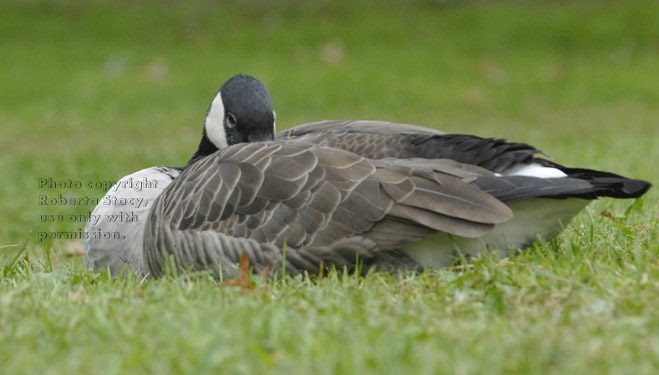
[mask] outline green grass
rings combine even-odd
[[[649,1],[603,2],[295,2],[163,2],[93,1],[89,2],[32,0],[0,2],[0,172],[0,372],[4,374],[49,373],[243,373],[540,374],[653,374],[659,372],[659,196],[655,187],[640,202],[604,200],[593,203],[553,243],[541,244],[505,261],[484,256],[465,269],[431,271],[416,275],[371,274],[361,278],[337,272],[315,281],[286,278],[245,293],[202,277],[165,278],[161,280],[110,279],[106,274],[89,272],[76,252],[78,241],[39,241],[38,232],[78,230],[84,222],[41,223],[39,214],[84,215],[92,206],[39,206],[39,194],[102,197],[102,189],[39,189],[38,178],[81,181],[113,181],[135,170],[154,165],[183,165],[196,147],[206,106],[223,80],[238,72],[256,75],[268,85],[276,107],[279,129],[326,118],[364,118],[416,123],[449,131],[501,137],[532,143],[563,164],[595,168],[659,182],[659,22],[659,3]]]

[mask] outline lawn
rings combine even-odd
[[[206,373],[247,374],[657,374],[659,370],[659,195],[656,186],[640,200],[594,202],[552,243],[540,243],[512,259],[480,258],[470,265],[415,274],[369,274],[363,278],[331,270],[322,279],[288,278],[256,283],[252,290],[229,287],[203,276],[184,275],[157,280],[115,279],[85,269],[80,240],[43,239],[49,233],[79,231],[92,207],[83,200],[102,197],[107,183],[150,165],[183,165],[198,145],[205,108],[224,80],[236,73],[252,74],[266,83],[274,100],[278,129],[329,118],[372,119],[414,123],[448,131],[499,137],[534,144],[562,164],[605,170],[659,183],[659,3],[651,1],[501,2],[425,1],[228,1],[6,1],[0,2],[0,172],[0,370],[2,374],[136,373],[171,374]],[[82,198],[81,204],[44,205],[41,196]]]

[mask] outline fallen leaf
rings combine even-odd
[[[602,211],[601,214],[602,217],[605,217],[609,219],[616,219],[616,218],[611,212],[607,211]]]
[[[267,275],[269,271],[269,265],[266,265],[262,272],[261,273],[261,280],[264,286],[267,285],[267,280],[268,282]]]
[[[68,297],[68,301],[72,301],[80,299],[84,297],[86,293],[84,287],[81,285],[77,291],[73,294]]]
[[[227,279],[225,283],[228,286],[232,286],[241,288],[244,290],[249,290],[254,288],[252,284],[249,269],[249,258],[243,253],[242,253],[239,260],[239,273],[238,278],[234,279]]]
[[[255,289],[255,285],[253,285],[251,278],[251,274],[249,268],[249,259],[243,252],[239,260],[239,274],[237,278],[233,279],[225,279],[225,285],[228,286],[241,288],[244,291],[250,291]],[[269,266],[267,264],[261,273],[260,276],[263,285],[267,285],[267,275],[269,270]]]
[[[63,245],[65,257],[71,258],[72,257],[80,257],[84,256],[84,248],[83,244],[79,242],[68,241],[63,244]]]

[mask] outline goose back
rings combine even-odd
[[[542,152],[534,147],[523,143],[516,143],[494,138],[482,138],[477,136],[460,134],[449,134],[436,130],[408,124],[377,121],[355,121],[329,120],[302,125],[277,133],[276,140],[283,142],[304,142],[343,149],[373,159],[392,158],[403,159],[416,158],[439,159],[449,159],[466,164],[475,165],[497,173],[509,173],[519,166],[527,165],[535,161],[545,164],[545,160],[541,161],[534,156]]]

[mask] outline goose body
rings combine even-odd
[[[317,272],[321,265],[353,268],[358,258],[367,268],[414,269],[451,265],[458,258],[492,250],[506,256],[509,250],[525,247],[538,238],[551,239],[592,199],[602,196],[628,197],[641,195],[648,187],[646,183],[602,172],[581,170],[571,178],[571,170],[535,156],[539,151],[527,145],[460,135],[449,135],[411,125],[368,121],[328,121],[300,126],[278,134],[274,141],[230,146],[208,157],[184,172],[156,201],[147,222],[144,247],[150,274],[161,275],[165,258],[155,249],[165,249],[179,267],[197,270],[212,270],[219,275],[234,276],[236,263],[243,252],[248,255],[254,268],[284,269],[282,248],[286,248],[286,271],[290,273]]]
[[[530,145],[468,135],[448,134],[419,126],[375,121],[326,121],[301,125],[278,133],[275,137],[224,142],[225,135],[206,136],[214,129],[225,129],[231,108],[218,92],[207,113],[201,145],[209,146],[205,153],[198,151],[181,173],[159,193],[137,227],[135,237],[143,240],[131,252],[143,254],[142,272],[158,277],[163,273],[167,259],[173,260],[178,268],[192,270],[211,270],[215,275],[234,276],[240,254],[246,253],[255,269],[285,270],[289,273],[317,272],[321,265],[354,268],[357,261],[363,262],[364,269],[418,269],[451,265],[456,259],[472,256],[484,251],[496,251],[506,257],[510,250],[526,247],[538,238],[551,239],[590,201],[599,197],[629,198],[641,196],[651,185],[647,182],[593,170],[568,168],[541,157],[540,151]],[[272,117],[258,126],[259,130],[274,126],[274,111]],[[250,106],[243,103],[245,112],[250,112]]]

